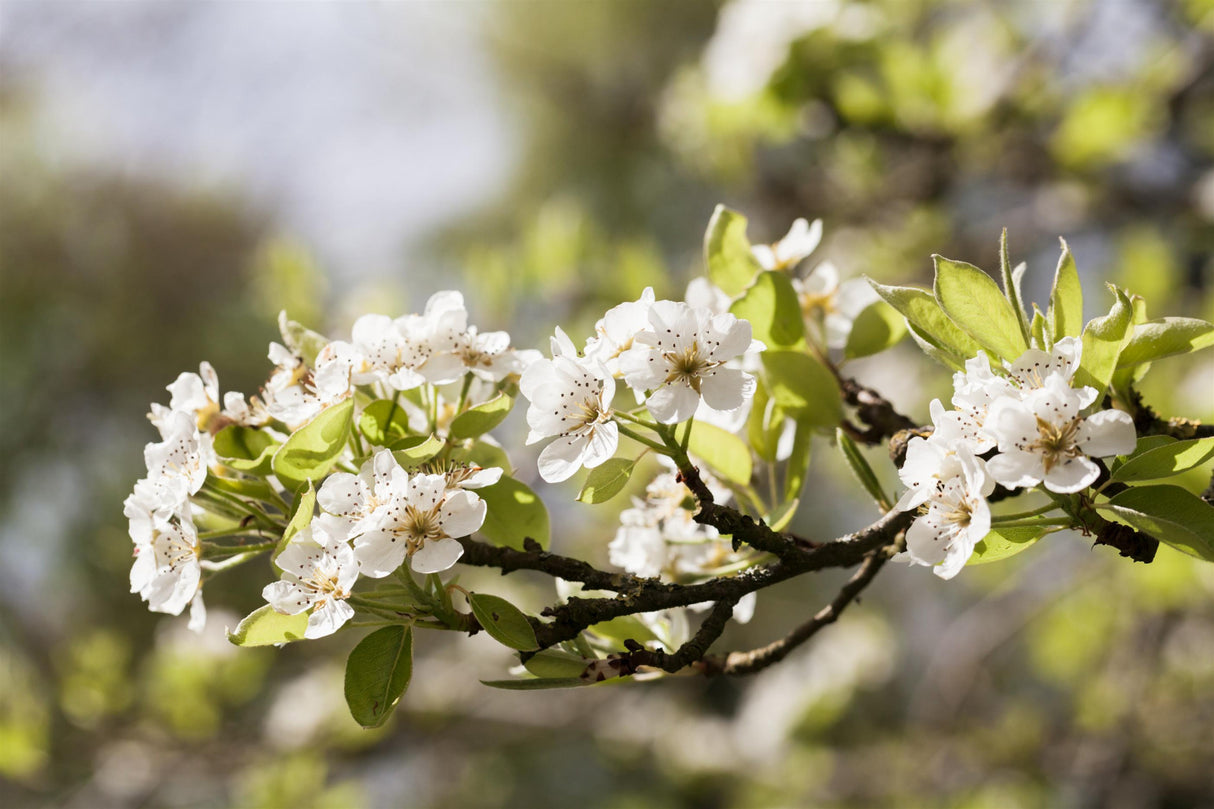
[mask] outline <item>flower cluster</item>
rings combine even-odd
[[[991,528],[991,512],[986,500],[997,483],[1010,490],[1040,486],[1058,495],[1079,492],[1096,482],[1101,470],[1093,458],[1127,454],[1135,448],[1136,434],[1130,414],[1113,409],[1088,412],[1098,396],[1092,387],[1072,385],[1081,360],[1082,342],[1069,336],[1058,341],[1049,352],[1032,349],[996,372],[983,352],[966,362],[966,371],[954,374],[953,410],[946,410],[938,399],[930,403],[934,432],[927,438],[916,437],[910,440],[900,478],[908,488],[897,504],[898,510],[922,510],[907,534],[907,557],[912,563],[933,566],[936,574],[946,579],[956,575]]]
[[[520,381],[520,392],[531,402],[526,416],[530,429],[527,444],[555,438],[540,454],[540,475],[550,483],[568,479],[581,467],[594,468],[613,456],[620,437],[613,404],[619,377],[658,424],[667,425],[688,421],[702,404],[719,413],[737,410],[754,394],[754,377],[740,368],[744,355],[764,349],[762,343],[752,340],[750,323],[726,312],[715,314],[709,309],[671,300],[656,300],[651,289],[646,289],[639,299],[612,307],[596,325],[596,334],[587,340],[582,353],[559,327],[551,342],[551,359],[541,359],[528,366]]]

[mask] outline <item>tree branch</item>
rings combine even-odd
[[[464,548],[464,554],[458,559],[461,563],[476,566],[500,568],[502,575],[521,570],[534,570],[570,581],[580,582],[590,589],[607,590],[622,592],[640,589],[652,580],[643,579],[628,573],[613,573],[600,570],[582,560],[550,553],[543,550],[540,544],[529,538],[524,542],[525,550],[521,551],[511,548],[491,545],[465,537],[458,540]]]
[[[724,656],[711,656],[702,658],[700,665],[705,674],[725,674],[732,675],[751,674],[780,661],[824,627],[836,621],[841,612],[870,584],[889,557],[885,547],[870,552],[862,565],[840,591],[833,601],[813,616],[810,620],[796,628],[783,638],[765,646],[744,652],[731,652]]]
[[[914,421],[896,411],[890,402],[874,390],[863,385],[851,378],[840,377],[838,378],[845,403],[855,408],[859,418],[868,428],[862,430],[847,422],[843,424],[845,431],[856,441],[870,445],[874,445],[891,438],[902,430],[912,430],[919,427]]]

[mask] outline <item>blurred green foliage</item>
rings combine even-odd
[[[1007,562],[972,569],[945,586],[919,571],[894,572],[806,654],[751,681],[674,681],[573,695],[487,694],[475,677],[503,661],[424,638],[410,694],[388,729],[364,734],[349,721],[324,662],[342,657],[341,641],[241,651],[175,638],[176,622],[148,614],[125,586],[130,551],[119,504],[139,471],[139,447],[152,436],[141,415],[179,372],[211,360],[226,390],[255,391],[267,369],[263,354],[280,307],[307,324],[323,326],[325,278],[301,242],[275,234],[269,217],[237,198],[46,161],[29,121],[34,89],[5,85],[0,95],[0,506],[6,570],[0,597],[0,802],[7,806],[532,806],[639,807],[1201,805],[1214,793],[1208,732],[1214,722],[1214,580],[1209,569],[1163,547],[1152,565],[1133,565],[1083,537],[1060,534]],[[585,334],[604,309],[652,284],[663,297],[702,271],[700,237],[716,202],[747,212],[754,241],[774,241],[797,215],[826,220],[826,241],[814,257],[891,284],[929,279],[933,251],[993,269],[999,228],[1009,227],[1014,255],[1030,261],[1028,293],[1042,302],[1062,235],[1071,243],[1086,290],[1108,278],[1147,298],[1151,313],[1214,317],[1214,12],[1210,0],[983,4],[924,0],[853,3],[590,3],[506,4],[490,10],[485,42],[524,136],[524,152],[509,191],[433,238],[431,254],[460,264],[469,304],[524,345],[542,345],[554,324]],[[853,528],[875,515],[836,452],[816,449],[800,531],[817,538]],[[1214,363],[1208,355],[1159,362],[1142,386],[1160,413],[1214,420]],[[905,347],[852,366],[925,419],[927,402],[948,380]],[[828,580],[765,591],[756,624],[727,634],[723,647],[767,642],[830,590]],[[559,542],[600,562],[610,528],[578,504],[553,513]],[[207,600],[242,614],[257,605],[257,576],[235,577]],[[545,586],[525,581],[530,602],[552,599]]]

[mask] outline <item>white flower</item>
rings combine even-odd
[[[195,419],[192,414],[184,411],[173,411],[161,421],[162,442],[146,444],[144,455],[149,478],[172,487],[174,480],[182,481],[187,494],[194,494],[201,488],[206,479],[208,467],[216,462],[209,434],[199,432]]]
[[[410,352],[406,359],[408,364],[432,384],[446,384],[460,379],[466,372],[465,364],[459,353],[467,328],[467,315],[462,295],[457,291],[441,291],[430,297],[421,315],[408,315],[397,319],[396,325],[409,344]]]
[[[591,361],[603,363],[614,376],[620,376],[618,357],[625,351],[631,348],[636,334],[649,326],[648,311],[656,299],[652,287],[646,287],[638,300],[620,304],[608,310],[595,326],[596,335],[588,341],[585,352],[586,358]]]
[[[293,615],[310,610],[305,637],[311,639],[331,635],[354,615],[354,609],[346,602],[359,573],[358,564],[339,524],[322,516],[296,534],[275,561],[282,572],[282,579],[265,586],[262,596],[279,613]]]
[[[459,336],[455,350],[455,354],[463,364],[464,368],[480,378],[492,382],[498,382],[512,374],[521,374],[528,363],[539,356],[537,352],[518,352],[510,347],[511,340],[508,332],[500,331],[479,333],[475,326],[470,326],[465,333]]]
[[[1042,387],[1032,390],[1020,401],[1004,397],[993,405],[987,422],[998,438],[999,453],[987,463],[988,471],[997,482],[1009,488],[1029,487],[1044,483],[1046,488],[1056,493],[1074,493],[1090,485],[1099,477],[1100,469],[1090,458],[1127,454],[1136,446],[1136,433],[1130,414],[1115,410],[1102,410],[1082,419],[1078,414],[1096,398],[1093,388],[1071,389],[1061,374],[1052,373],[1045,377]]]
[[[191,629],[200,629],[205,613],[197,596],[201,579],[201,547],[195,527],[187,512],[179,512],[168,518],[158,511],[154,502],[149,502],[149,488],[137,484],[135,493],[127,500],[124,511],[131,520],[135,558],[130,573],[131,592],[138,592],[152,611],[178,615],[194,600],[196,613],[191,619]],[[147,515],[135,516],[136,512],[148,509]]]
[[[263,389],[264,407],[270,416],[284,423],[293,430],[310,421],[323,410],[349,396],[352,392],[351,379],[354,365],[363,361],[351,344],[337,341],[325,345],[318,354],[316,371],[310,368],[301,358],[279,343],[270,343],[268,357],[277,366]]]
[[[638,576],[650,578],[659,576],[666,564],[666,542],[657,522],[643,506],[624,510],[620,515],[620,525],[613,540],[608,545],[610,563]]]
[[[827,346],[833,349],[845,349],[855,320],[866,308],[879,300],[879,296],[867,281],[860,279],[853,279],[840,283],[838,269],[830,262],[822,262],[806,278],[792,278],[792,284],[797,294],[803,315],[813,323],[821,317]]]
[[[982,461],[971,456],[962,456],[960,460],[960,475],[941,481],[923,513],[912,524],[906,535],[906,552],[911,563],[933,567],[934,574],[944,579],[950,579],[958,573],[972,554],[974,547],[990,531],[991,515],[985,497],[992,492],[994,485],[983,469]]]
[[[422,573],[434,573],[450,568],[463,553],[463,548],[456,538],[468,535],[480,528],[485,518],[486,504],[474,493],[463,490],[449,491],[445,475],[417,474],[409,478],[403,492],[393,491],[391,499],[375,521],[377,525],[354,538],[355,554],[363,574],[377,578],[389,575],[398,568],[408,555],[413,570]]]
[[[954,392],[952,403],[958,409],[949,417],[956,423],[967,446],[975,454],[982,454],[995,447],[996,438],[986,425],[991,405],[1003,397],[1019,398],[1021,394],[1015,386],[1007,379],[994,373],[991,369],[987,355],[980,351],[976,357],[967,360],[964,372],[955,372],[954,377]]]
[[[581,467],[593,468],[610,458],[618,446],[618,427],[611,419],[611,405],[615,392],[615,380],[604,365],[579,358],[572,343],[560,328],[552,339],[552,360],[540,359],[527,368],[520,379],[520,391],[530,402],[526,417],[530,430],[526,443],[532,444],[550,437],[557,438],[540,453],[538,464],[541,477],[551,483],[565,481]]]
[[[377,527],[394,504],[406,496],[409,485],[409,476],[389,450],[383,449],[363,464],[357,476],[343,472],[335,473],[326,478],[317,492],[317,502],[324,511],[346,520],[351,534],[359,534]]]
[[[785,236],[773,245],[756,245],[752,247],[752,253],[764,270],[788,270],[793,268],[816,249],[822,239],[822,220],[815,220],[812,224],[803,218],[797,218]]]
[[[620,356],[620,368],[628,384],[634,389],[652,391],[645,402],[655,419],[666,424],[684,421],[693,415],[702,399],[715,410],[730,411],[739,407],[754,393],[754,377],[738,369],[726,367],[725,363],[751,351],[762,350],[762,344],[752,340],[750,323],[730,314],[712,315],[706,310],[696,310],[684,302],[656,301],[649,310],[649,327],[636,335],[633,347]]]
[[[713,314],[723,314],[729,311],[732,301],[731,297],[705,277],[699,276],[690,280],[683,299],[693,308],[706,309]]]
[[[184,372],[166,388],[172,394],[168,407],[170,411],[183,411],[195,414],[199,429],[205,429],[210,420],[220,409],[220,398],[217,374],[209,362],[200,363],[199,374]]]
[[[1033,349],[1028,350],[1012,363],[1004,363],[1013,382],[1024,392],[1043,387],[1047,378],[1052,375],[1058,375],[1069,385],[1081,362],[1082,342],[1079,338],[1067,337],[1056,342],[1050,352]]]

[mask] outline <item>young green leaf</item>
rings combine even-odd
[[[747,422],[747,440],[758,457],[770,463],[775,461],[780,437],[783,430],[785,416],[783,412],[769,396],[764,381],[758,378]]]
[[[400,439],[390,445],[393,455],[401,466],[405,468],[416,467],[433,459],[444,448],[444,442],[432,434],[427,436],[412,436]]]
[[[1014,360],[1028,349],[1018,319],[1010,301],[1001,293],[996,282],[980,269],[964,262],[956,262],[934,254],[933,259],[936,271],[934,287],[935,297],[941,308],[953,322],[995,357]]]
[[[545,649],[529,657],[523,664],[527,671],[539,678],[552,679],[574,679],[579,677],[585,670],[588,664],[592,662],[580,656],[556,649]]]
[[[229,425],[221,430],[214,436],[213,445],[216,454],[224,465],[234,470],[258,476],[264,476],[270,473],[274,453],[279,445],[270,435],[263,431],[239,425]]]
[[[478,437],[498,426],[510,412],[513,405],[513,398],[503,392],[492,399],[469,409],[455,417],[450,426],[450,434],[456,438],[465,439]]]
[[[730,308],[732,314],[751,323],[753,338],[762,342],[769,348],[792,348],[804,342],[804,325],[798,297],[789,277],[783,272],[766,271],[759,274],[754,282]]]
[[[603,638],[621,643],[630,639],[642,643],[648,643],[660,640],[651,628],[634,615],[624,615],[613,619],[595,624],[590,627],[589,631]]]
[[[279,313],[278,323],[285,347],[302,359],[307,366],[314,367],[318,354],[330,341],[322,335],[301,325],[298,322],[288,319],[285,310]]]
[[[1111,476],[1112,481],[1129,482],[1137,482],[1167,478],[1198,466],[1214,459],[1214,437],[1178,441],[1137,453],[1117,468]]]
[[[799,498],[794,498],[786,500],[778,507],[765,517],[765,521],[773,531],[781,531],[785,529],[795,516],[800,500]]]
[[[469,604],[476,619],[491,637],[506,646],[521,651],[530,651],[539,648],[533,629],[524,613],[504,599],[493,595],[474,593],[469,596]]]
[[[408,414],[404,406],[390,399],[382,399],[369,403],[358,420],[358,430],[374,446],[385,447],[399,439],[409,435]]]
[[[1078,337],[1082,333],[1083,321],[1082,291],[1079,276],[1073,257],[1065,240],[1061,240],[1062,252],[1056,271],[1047,318],[1047,323],[1053,343],[1066,336]]]
[[[1022,336],[1028,342],[1031,334],[1029,321],[1021,290],[1021,282],[1026,266],[1023,262],[1013,270],[1010,260],[1010,254],[1007,236],[1007,229],[1003,227],[1000,239],[1000,265],[1004,294],[1012,306],[1021,329]]]
[[[853,473],[861,484],[882,510],[888,512],[892,507],[892,502],[885,493],[873,470],[855,443],[841,428],[837,428],[836,437],[839,448]]]
[[[905,321],[899,313],[883,301],[878,301],[863,309],[853,322],[844,351],[844,356],[849,360],[879,353],[898,343],[908,333]]]
[[[834,427],[842,420],[842,407],[838,383],[831,371],[820,362],[806,353],[793,351],[775,351],[767,350],[760,355],[765,371],[765,382],[771,396],[780,408],[799,422],[819,427]]]
[[[956,357],[961,360],[954,367],[963,368],[965,359],[975,356],[981,347],[976,341],[963,331],[947,316],[931,293],[915,287],[886,286],[867,279],[879,296],[905,318],[912,334],[939,350],[943,356],[932,355],[942,360],[946,357]]]
[[[620,457],[613,457],[591,470],[577,499],[588,504],[597,504],[606,502],[613,498],[623,490],[629,481],[636,464],[636,460]]]
[[[375,728],[383,725],[408,687],[412,671],[412,628],[396,625],[382,628],[368,635],[354,647],[347,660],[344,687],[346,701],[353,718],[365,728]]]
[[[714,425],[699,421],[693,423],[688,448],[689,453],[701,459],[718,475],[724,480],[744,486],[749,485],[753,471],[752,457],[749,449],[739,437]]]
[[[1075,386],[1091,386],[1097,391],[1097,402],[1102,397],[1108,386],[1118,362],[1119,357],[1131,334],[1133,312],[1131,302],[1124,292],[1110,285],[1110,290],[1117,296],[1109,315],[1089,321],[1081,336],[1083,344],[1081,362],[1074,381]]]
[[[475,491],[487,505],[487,514],[479,533],[494,544],[522,550],[524,539],[531,538],[547,549],[550,539],[549,517],[546,507],[536,494],[528,486],[513,478],[504,475],[496,484]]]
[[[812,438],[813,430],[810,425],[797,421],[792,450],[786,464],[784,486],[784,500],[791,500],[799,497],[804,486],[808,473],[811,457]]]
[[[305,487],[300,490],[295,499],[290,516],[281,538],[278,542],[273,554],[273,560],[284,550],[293,537],[310,524],[314,516],[316,501],[316,490],[312,481],[308,481]]]
[[[1034,303],[1034,313],[1030,326],[1031,342],[1034,347],[1043,350],[1047,350],[1051,345],[1048,339],[1046,324],[1046,319]]]
[[[308,625],[308,615],[305,611],[295,615],[284,615],[276,612],[268,603],[255,610],[239,622],[234,631],[228,633],[228,638],[231,643],[243,647],[251,647],[282,644],[303,639]]]
[[[272,465],[274,473],[289,489],[297,490],[308,480],[318,481],[324,478],[331,470],[345,446],[350,433],[354,403],[352,397],[326,409],[290,436],[274,455]]]
[[[705,237],[704,248],[708,277],[713,283],[731,297],[735,297],[745,290],[762,268],[752,254],[750,242],[746,235],[747,220],[744,216],[719,204],[711,217]]]
[[[1130,488],[1117,494],[1106,503],[1099,503],[1095,506],[1099,512],[1148,535],[1185,553],[1207,561],[1214,561],[1214,507],[1185,489],[1170,485],[1153,485]]]
[[[1194,318],[1168,317],[1137,324],[1134,328],[1132,337],[1119,356],[1118,367],[1129,367],[1169,356],[1185,354],[1214,345],[1214,324]]]
[[[907,327],[908,332],[916,344],[924,354],[950,369],[956,371],[964,369],[965,358],[951,350],[945,348],[925,335],[915,326],[908,321]]]
[[[997,527],[989,532],[984,539],[977,543],[967,565],[977,565],[1006,559],[1025,550],[1037,542],[1044,534],[1045,528],[1027,526],[1001,528]]]

